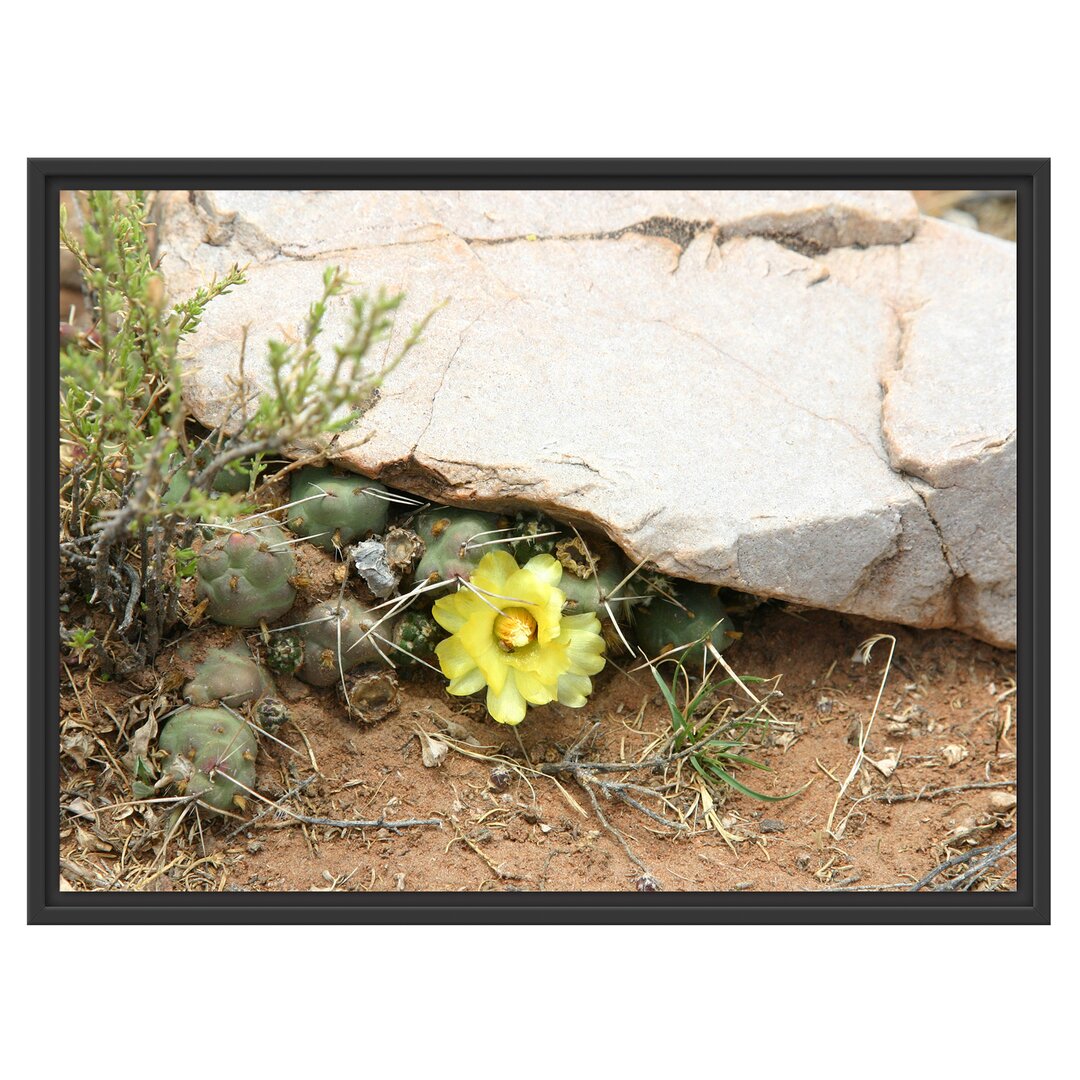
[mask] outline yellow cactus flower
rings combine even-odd
[[[595,613],[563,616],[564,593],[558,588],[563,566],[549,554],[535,556],[523,568],[505,551],[485,554],[470,579],[477,592],[464,588],[435,602],[432,617],[452,635],[437,646],[436,652],[442,671],[450,681],[448,692],[466,696],[487,686],[487,709],[499,723],[518,724],[524,718],[527,704],[540,705],[555,701],[571,707],[583,707],[593,687],[590,678],[604,668],[604,643]]]

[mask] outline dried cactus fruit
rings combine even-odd
[[[301,634],[304,644],[304,660],[297,672],[297,677],[314,686],[329,686],[339,681],[341,674],[363,663],[381,661],[374,633],[369,633],[382,616],[382,612],[372,612],[358,602],[350,599],[335,599],[315,605],[305,616]],[[393,630],[393,620],[381,624],[376,632],[389,639]]]
[[[291,508],[287,524],[293,532],[329,552],[340,550],[360,538],[385,531],[388,513],[388,503],[380,494],[386,491],[384,485],[356,474],[338,472],[333,469],[308,467],[300,470],[295,474],[291,487],[290,502],[299,503]]]
[[[409,575],[426,548],[417,534],[407,529],[393,527],[387,530],[385,537],[375,537],[359,542],[351,548],[350,555],[358,575],[376,598],[385,599],[397,590],[403,577]]]
[[[211,650],[196,668],[194,676],[183,689],[186,699],[198,707],[216,701],[234,708],[247,701],[256,700],[274,693],[274,686],[269,674],[258,665],[244,646]]]
[[[218,535],[204,545],[198,556],[198,595],[208,600],[207,615],[212,621],[234,626],[253,627],[284,615],[292,606],[296,595],[291,580],[296,570],[295,559],[282,530],[264,519],[249,522],[244,530]]]
[[[647,604],[640,606],[636,612],[635,629],[639,643],[649,658],[656,659],[669,653],[686,665],[700,665],[706,658],[705,642],[711,642],[717,652],[721,652],[734,640],[729,635],[732,625],[715,587],[681,580],[650,575],[649,584],[652,595]]]
[[[358,575],[375,598],[384,599],[392,594],[398,587],[400,576],[393,571],[388,562],[384,541],[379,536],[358,542],[349,551]]]
[[[277,698],[269,697],[264,697],[257,703],[254,714],[256,723],[265,730],[273,732],[290,719],[290,713],[286,704]]]
[[[425,545],[425,551],[414,572],[415,583],[461,578],[468,580],[476,566],[485,553],[492,550],[491,546],[476,546],[508,534],[500,531],[500,517],[485,512],[442,507],[421,512],[414,521],[415,531]]]
[[[257,742],[249,726],[240,718],[223,709],[192,708],[182,710],[167,721],[159,737],[159,747],[168,755],[162,769],[162,777],[168,777],[179,794],[197,796],[201,802],[216,810],[225,812],[245,808],[246,788],[254,788],[256,777]]]
[[[384,718],[397,710],[399,706],[399,693],[398,680],[392,670],[382,670],[347,677],[346,684],[348,693],[347,702],[352,714],[365,723],[372,723]],[[345,698],[344,692],[339,688],[339,696]]]
[[[384,540],[387,562],[391,570],[396,573],[399,579],[407,577],[425,553],[426,545],[417,533],[407,528],[392,527],[387,530]]]
[[[279,674],[294,675],[302,664],[304,655],[304,647],[300,634],[294,631],[270,632],[266,642],[266,663],[271,670]]]

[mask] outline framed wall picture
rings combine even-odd
[[[30,569],[42,592],[30,603],[30,922],[592,922],[1047,922],[1049,918],[1048,161],[872,161],[77,161],[29,162]]]

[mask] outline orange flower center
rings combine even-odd
[[[536,620],[527,610],[517,607],[511,607],[504,610],[494,621],[494,631],[501,648],[508,651],[526,646],[536,638],[537,626]]]

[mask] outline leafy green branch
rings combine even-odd
[[[60,356],[62,398],[60,402],[62,570],[80,586],[90,605],[116,615],[114,640],[128,645],[125,669],[153,659],[178,617],[180,585],[193,571],[191,546],[198,523],[246,513],[268,457],[343,431],[355,420],[382,381],[416,344],[435,311],[424,317],[382,365],[369,368],[371,350],[390,337],[403,294],[353,297],[345,341],[333,347],[329,363],[318,348],[330,302],[353,284],[339,267],[326,268],[321,296],[310,307],[301,341],[267,343],[270,386],[249,414],[250,389],[241,375],[231,416],[240,413],[239,422],[205,440],[191,439],[178,350],[181,342],[198,329],[210,304],[246,281],[238,265],[179,303],[166,307],[164,281],[152,257],[147,228],[147,202],[143,192],[92,191],[83,195],[86,216],[79,239],[61,207],[60,237],[80,266],[96,323],[93,333],[68,337]]]

